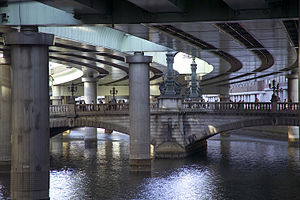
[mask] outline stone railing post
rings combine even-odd
[[[277,102],[272,102],[271,104],[271,108],[272,112],[276,112],[278,110],[277,107]]]
[[[73,104],[69,104],[68,106],[69,108],[68,113],[68,117],[76,117],[76,104],[75,103]]]

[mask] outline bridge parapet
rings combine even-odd
[[[183,110],[186,111],[205,111],[226,112],[234,112],[241,113],[239,112],[250,113],[248,112],[255,113],[284,113],[297,114],[299,110],[299,103],[277,103],[261,102],[257,103],[251,102],[185,102],[181,105],[183,105]]]
[[[183,102],[181,108],[175,109],[159,108],[157,103],[151,104],[150,130],[151,142],[155,146],[156,157],[183,157],[206,146],[205,140],[210,137],[216,134],[245,127],[258,126],[299,126],[299,107],[298,103],[259,103],[247,102],[243,103],[225,102]],[[129,104],[104,104],[92,105],[94,104],[62,105],[50,106],[50,128],[57,132],[71,128],[80,127],[88,127],[105,128],[129,134]]]
[[[298,114],[299,108],[299,103],[277,103],[261,102],[257,103],[251,102],[191,102],[183,102],[181,110],[180,108],[177,112],[204,112],[227,113],[232,113],[243,114],[254,113],[261,114],[265,113],[272,114],[278,113],[287,114]],[[54,105],[50,106],[50,117],[60,117],[62,116],[69,117],[89,115],[112,114],[119,114],[128,115],[129,111],[129,103],[113,104],[80,104]],[[156,114],[167,111],[169,109],[159,108],[158,103],[151,103],[150,105],[151,113]]]

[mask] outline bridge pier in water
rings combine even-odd
[[[4,52],[4,56],[1,60],[0,71],[0,171],[4,170],[7,171],[11,170],[10,169],[11,151],[11,108],[12,104],[11,99],[11,73],[9,61],[7,57],[8,57],[9,52],[5,51]]]
[[[130,171],[151,171],[150,146],[150,94],[149,71],[149,65],[152,61],[152,56],[146,56],[141,52],[135,52],[133,56],[126,57],[126,62],[129,63],[129,100],[130,136]]]
[[[82,78],[82,80],[84,84],[84,99],[86,104],[92,104],[96,105],[97,103],[97,79],[90,77],[84,77],[86,78]],[[85,141],[85,146],[88,148],[96,148],[97,146],[97,128],[91,127],[85,127],[85,131],[84,129],[85,135],[84,139]]]
[[[37,33],[37,27],[21,27],[21,31],[9,33],[4,35],[4,41],[5,45],[10,45],[11,52],[12,80],[12,148],[11,171],[11,199],[49,199],[49,86],[48,77],[49,53],[48,46],[53,44],[54,35]]]
[[[291,102],[297,102],[299,101],[298,94],[299,96],[298,83],[298,75],[296,71],[293,71],[291,74],[287,75],[288,81],[288,101]],[[288,126],[288,139],[289,145],[293,145],[291,146],[297,145],[297,147],[300,143],[299,142],[299,127],[297,126]]]

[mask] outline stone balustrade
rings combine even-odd
[[[211,112],[237,112],[246,111],[259,113],[262,112],[268,112],[291,113],[298,112],[299,108],[299,103],[277,103],[261,102],[257,103],[251,102],[196,102],[190,101],[188,102],[183,102],[182,105],[181,111],[192,112],[204,111]],[[111,103],[109,104],[80,104],[54,105],[50,106],[50,116],[76,114],[82,114],[87,113],[91,114],[102,113],[113,113],[128,114],[129,110],[129,103],[123,103],[119,104],[115,103]],[[167,109],[159,108],[158,103],[151,103],[150,106],[151,111],[163,111]]]
[[[197,110],[218,111],[216,110],[225,111],[241,111],[239,110],[247,111],[251,111],[262,112],[266,111],[285,112],[298,111],[299,109],[299,104],[297,103],[278,103],[260,102],[256,103],[252,102],[194,102],[190,101],[192,102],[183,102],[183,106],[184,110]],[[273,106],[274,104],[275,108]]]

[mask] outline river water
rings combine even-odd
[[[237,135],[231,135],[227,137],[218,137],[208,140],[208,152],[183,159],[170,159],[152,160],[152,173],[129,173],[129,136],[117,133],[109,135],[101,134],[96,149],[86,148],[83,140],[52,141],[53,148],[51,152],[50,195],[52,200],[84,200],[131,199],[186,200],[287,200],[300,200],[300,167],[299,148],[291,147],[284,141],[261,139]],[[9,175],[1,172],[0,177],[0,199],[5,199],[8,195]]]

